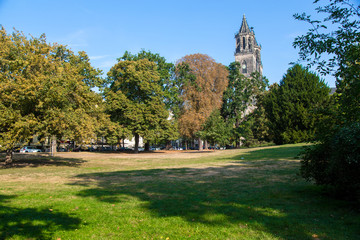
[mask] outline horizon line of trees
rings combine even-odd
[[[158,54],[143,50],[136,54],[126,52],[110,70],[105,78],[101,77],[102,72],[91,65],[86,52],[76,54],[63,45],[47,43],[45,36],[27,38],[18,30],[8,35],[3,27],[0,32],[1,39],[0,52],[0,114],[0,149],[7,152],[6,163],[12,163],[12,151],[16,144],[29,142],[36,133],[41,142],[50,138],[52,151],[56,151],[56,140],[67,139],[85,143],[99,136],[104,137],[109,144],[118,144],[125,138],[135,138],[135,152],[138,152],[139,137],[145,141],[145,150],[149,150],[150,144],[159,143],[169,145],[172,140],[183,139],[185,148],[194,138],[199,142],[198,149],[208,148],[209,144],[231,145],[235,147],[248,146],[269,142],[278,144],[310,140],[314,133],[313,125],[301,126],[297,123],[289,123],[286,130],[288,135],[293,128],[300,136],[304,130],[309,132],[303,137],[290,137],[284,141],[279,141],[283,125],[280,121],[289,121],[273,118],[278,108],[273,109],[275,103],[279,106],[290,103],[289,99],[294,96],[282,96],[287,91],[273,92],[283,88],[282,83],[278,86],[273,85],[267,90],[269,80],[255,72],[249,77],[242,76],[239,63],[235,62],[226,67],[205,54],[194,54],[183,57],[174,64],[168,62]],[[304,107],[311,107],[315,100],[321,101],[315,96],[317,92],[313,89],[317,82],[322,82],[321,88],[328,89],[319,77],[296,64],[293,68],[299,69],[313,76],[314,86],[309,86],[315,95],[302,97],[314,99]],[[307,90],[307,79],[300,75],[293,83],[293,92],[302,88],[304,94]],[[296,109],[290,106],[286,111],[295,118],[291,110],[299,111],[299,105]],[[249,112],[249,108],[256,103],[255,110]],[[98,88],[99,92],[93,91],[94,86]],[[327,95],[328,90],[323,90],[323,95]],[[281,82],[287,82],[287,76]]]

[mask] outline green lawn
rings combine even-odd
[[[323,194],[322,189],[306,182],[298,176],[299,160],[294,158],[301,149],[302,145],[287,145],[279,147],[258,148],[204,153],[189,153],[169,154],[165,153],[143,154],[120,154],[118,159],[112,154],[96,154],[78,153],[69,155],[65,154],[52,158],[34,155],[16,155],[17,160],[16,167],[9,169],[0,169],[0,239],[171,239],[340,239],[360,239],[360,217],[359,208],[356,204],[333,199]]]

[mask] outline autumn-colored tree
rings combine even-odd
[[[52,45],[47,43],[44,35],[39,38],[32,37],[28,40],[22,33],[16,32],[9,36],[2,27],[0,34],[0,148],[7,151],[6,163],[12,163],[12,150],[17,143],[24,143],[31,139],[34,134],[46,137],[64,137],[81,140],[92,137],[95,130],[99,125],[98,120],[102,113],[102,100],[98,93],[91,91],[90,87],[96,84],[93,80],[100,71],[93,69],[84,59],[88,56],[84,53],[77,55],[67,50],[67,59],[58,54],[58,49],[67,49],[59,44]],[[93,71],[87,75],[80,71],[86,69]],[[68,61],[69,57],[75,61]],[[84,64],[81,68],[78,64]]]
[[[169,124],[168,118],[169,113],[165,106],[162,89],[158,83],[160,79],[156,64],[146,59],[142,59],[135,61],[120,61],[112,67],[108,74],[108,82],[112,83],[105,93],[107,107],[107,111],[110,113],[112,121],[117,122],[131,131],[135,139],[135,152],[138,152],[139,137],[141,136],[146,139],[151,140],[164,133],[162,126]]]
[[[177,77],[179,84],[179,94],[181,101],[179,122],[180,132],[184,136],[190,138],[194,137],[196,132],[201,130],[202,126],[214,110],[219,109],[222,103],[222,96],[224,91],[227,86],[228,82],[227,78],[228,74],[226,67],[219,63],[207,55],[201,54],[193,54],[182,57],[177,63]],[[199,149],[202,149],[201,139],[199,139]]]

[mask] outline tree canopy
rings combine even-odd
[[[276,144],[295,143],[312,140],[315,133],[315,127],[316,117],[313,113],[313,109],[324,102],[329,96],[330,89],[326,85],[316,74],[310,72],[306,69],[299,65],[295,65],[291,68],[290,68],[284,76],[279,85],[275,84],[271,87],[269,91],[263,98],[263,105],[270,124],[270,129],[273,139]]]
[[[256,97],[261,93],[265,91],[266,86],[268,85],[268,81],[265,77],[261,76],[256,72],[252,73],[250,77],[244,76],[241,72],[241,64],[238,62],[232,62],[229,66],[229,77],[228,75],[229,82],[223,96],[223,102],[221,110],[222,115],[226,121],[234,125],[233,134],[237,148],[240,144],[240,138],[245,136],[243,134],[244,131],[240,127],[241,122],[246,120],[246,116],[255,108]]]
[[[194,137],[195,133],[201,130],[202,126],[213,111],[220,108],[222,103],[222,96],[227,84],[227,77],[228,73],[226,67],[221,64],[214,62],[216,61],[207,55],[201,54],[186,55],[177,62],[177,75],[179,90],[179,96],[181,100],[179,123],[180,129],[180,133],[184,136],[191,138]]]
[[[338,101],[341,105],[341,110],[346,121],[360,121],[360,21],[360,6],[353,3],[349,0],[329,0],[326,5],[316,7],[316,11],[326,17],[321,20],[315,19],[311,16],[305,13],[293,15],[296,19],[309,23],[311,27],[307,33],[296,38],[293,44],[299,51],[300,60],[305,62],[310,66],[315,66],[321,74],[333,74],[337,80],[337,92],[341,94]],[[316,0],[314,4],[320,3],[322,1]]]
[[[336,78],[337,93],[325,104],[318,109],[323,115],[318,124],[320,133],[316,137],[316,143],[305,151],[301,163],[301,175],[308,180],[315,180],[316,184],[331,186],[338,195],[360,200],[360,187],[359,183],[360,169],[359,129],[360,115],[360,11],[360,6],[349,0],[330,0],[324,5],[320,5],[315,9],[325,17],[321,20],[317,20],[313,17],[304,13],[295,15],[296,19],[310,23],[310,29],[306,34],[296,38],[293,44],[299,50],[300,60],[306,60],[310,66],[316,66],[319,71],[324,74],[333,74]],[[320,0],[315,0],[314,4],[319,4]]]
[[[135,139],[135,152],[138,152],[139,137],[141,136],[148,141],[154,139],[159,135],[164,135],[164,125],[171,125],[171,122],[168,120],[169,112],[166,108],[164,101],[164,94],[159,84],[160,78],[156,63],[152,62],[147,59],[141,59],[134,61],[125,60],[119,62],[112,67],[108,74],[108,80],[111,84],[105,94],[108,112],[111,116],[112,121],[117,122],[132,132]]]
[[[42,136],[66,137],[72,139],[83,140],[92,137],[98,125],[98,120],[102,115],[102,98],[89,87],[101,84],[98,75],[102,72],[90,66],[87,55],[82,51],[78,56],[61,45],[47,43],[44,34],[39,38],[32,37],[29,39],[17,31],[10,35],[2,28],[0,32],[0,127],[0,148],[8,152],[7,163],[12,161],[12,148],[18,143],[25,142],[32,138],[35,133]]]

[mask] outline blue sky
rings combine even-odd
[[[297,60],[298,56],[297,51],[291,46],[295,37],[306,32],[309,27],[307,24],[294,20],[292,14],[304,12],[314,14],[313,0],[255,0],[251,1],[239,0],[206,1],[198,0],[167,1],[123,0],[116,1],[104,0],[100,1],[66,0],[62,1],[38,0],[0,0],[0,23],[10,34],[14,28],[25,33],[37,37],[45,32],[48,42],[68,45],[74,51],[85,51],[89,56],[93,65],[103,70],[105,74],[116,62],[116,58],[121,57],[125,51],[136,53],[143,49],[158,53],[169,61],[174,63],[186,54],[201,53],[207,54],[225,66],[234,61],[235,42],[234,35],[239,30],[243,15],[246,16],[249,26],[254,28],[257,41],[262,47],[263,74],[269,79],[270,83],[279,82],[290,66],[289,63]],[[334,79],[326,76],[326,81],[331,88],[335,86]]]

